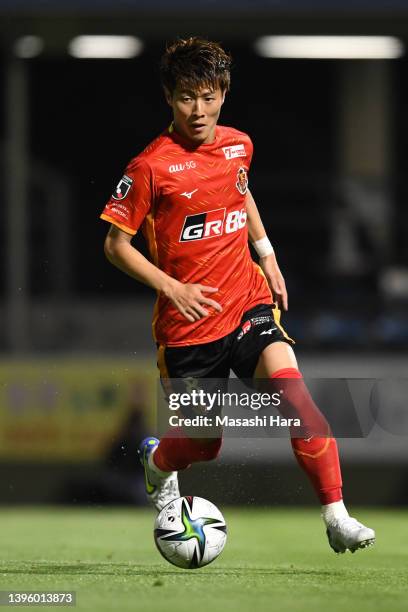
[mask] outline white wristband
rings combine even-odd
[[[257,253],[260,258],[265,257],[274,253],[274,250],[268,238],[269,237],[265,237],[254,242],[252,244]]]

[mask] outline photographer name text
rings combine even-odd
[[[277,415],[267,415],[261,416],[257,415],[253,417],[243,418],[235,418],[227,416],[220,416],[218,415],[214,417],[199,415],[192,418],[180,417],[172,414],[169,418],[169,425],[172,427],[227,427],[277,427],[301,427],[301,420],[296,418],[284,418]]]

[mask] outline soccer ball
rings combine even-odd
[[[155,522],[154,537],[157,548],[164,558],[171,563],[181,568],[188,569],[194,569],[205,566],[215,560],[222,551],[226,542],[227,529],[223,516],[217,507],[208,500],[195,496],[188,496],[175,499],[164,507],[158,515]]]

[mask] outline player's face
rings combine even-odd
[[[203,88],[195,92],[177,87],[172,94],[166,90],[166,98],[173,111],[175,129],[179,134],[198,145],[211,143],[215,137],[215,129],[225,97],[225,93],[219,87],[214,90],[207,88]]]

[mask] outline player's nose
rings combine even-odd
[[[196,98],[193,108],[193,114],[200,117],[204,115],[204,102],[200,98]]]

